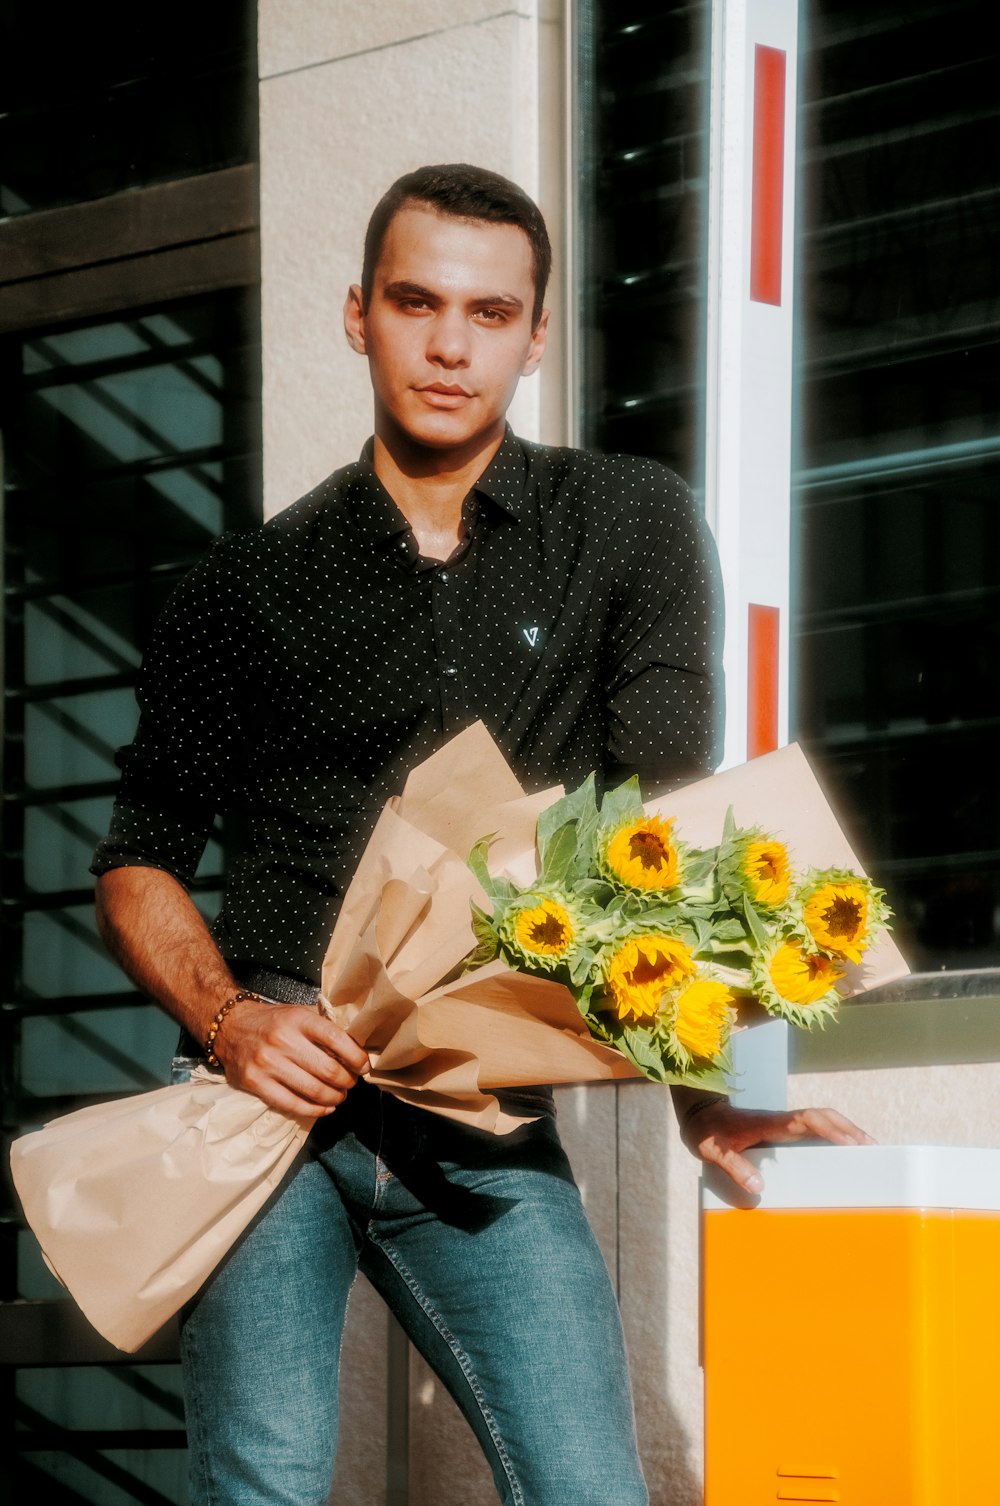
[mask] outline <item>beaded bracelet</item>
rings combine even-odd
[[[241,990],[223,1004],[211,1023],[209,1028],[204,1047],[204,1051],[208,1067],[216,1068],[222,1065],[215,1053],[214,1046],[220,1029],[226,1017],[236,1004],[242,1001],[249,1000],[264,1002],[257,994],[251,991]]]

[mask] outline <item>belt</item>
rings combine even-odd
[[[319,987],[294,976],[251,965],[245,966],[233,963],[231,968],[242,988],[260,995],[268,1000],[281,1003],[313,1005],[318,1001]]]

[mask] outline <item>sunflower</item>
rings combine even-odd
[[[787,900],[791,882],[791,867],[788,851],[783,843],[755,828],[739,832],[720,852],[719,872],[724,888],[729,895],[745,894],[756,908],[775,910]]]
[[[608,879],[618,887],[647,893],[667,891],[676,887],[682,876],[682,849],[672,838],[672,822],[658,816],[644,817],[623,823],[603,834],[599,849],[599,864]]]
[[[547,957],[563,957],[568,950],[574,937],[574,930],[568,913],[562,906],[549,899],[543,899],[538,904],[517,913],[514,923],[514,932],[519,945],[524,951]]]
[[[679,938],[655,934],[632,936],[612,955],[606,965],[607,990],[615,1012],[621,1020],[651,1018],[659,1012],[666,994],[697,971],[691,949]]]
[[[715,1058],[726,1044],[732,1021],[733,995],[723,983],[709,979],[697,979],[685,986],[676,998],[676,1013],[673,1029],[679,1043],[690,1056],[707,1059]]]
[[[790,885],[791,873],[787,850],[783,844],[775,840],[750,842],[746,847],[745,868],[753,902],[763,907],[772,908],[782,905],[787,897]]]
[[[498,923],[500,945],[511,967],[532,972],[553,972],[564,966],[573,966],[587,946],[594,944],[593,926],[600,913],[591,906],[558,889],[535,889],[519,895],[507,906]]]
[[[752,986],[767,1010],[808,1029],[834,1014],[840,998],[835,984],[845,976],[834,960],[818,952],[808,951],[800,939],[794,937],[778,940],[769,950],[755,957],[752,967]]]
[[[883,901],[883,893],[868,880],[848,871],[831,870],[825,873],[808,875],[805,885],[796,896],[796,908],[801,911],[802,926],[815,947],[839,959],[857,963],[885,922],[888,913]]]

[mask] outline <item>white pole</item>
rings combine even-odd
[[[788,733],[789,546],[797,30],[797,0],[717,0],[712,12],[709,179],[708,350],[706,412],[706,512],[720,549],[726,598],[727,729],[724,768],[785,743]]]

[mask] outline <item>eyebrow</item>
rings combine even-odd
[[[434,303],[442,302],[440,295],[419,284],[399,279],[384,286],[383,295],[390,298],[415,297]],[[523,300],[510,293],[498,292],[493,294],[476,296],[468,301],[478,307],[494,307],[499,306],[519,310],[524,307]]]

